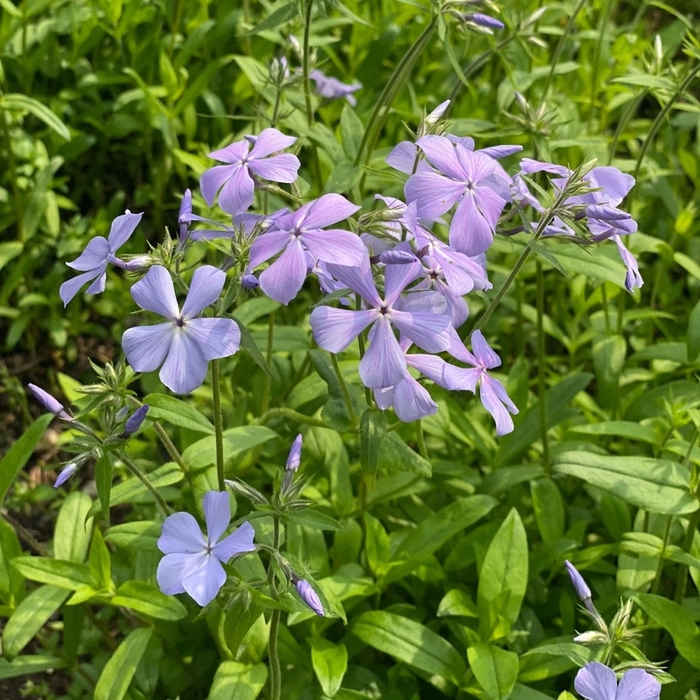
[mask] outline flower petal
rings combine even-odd
[[[210,603],[217,595],[219,591],[226,581],[226,574],[220,562],[212,554],[207,554],[196,570],[183,579],[182,584],[184,589],[200,606],[204,607]]]
[[[272,231],[260,235],[256,238],[251,247],[248,269],[253,270],[262,263],[268,260],[281,251],[293,240],[293,236],[287,231]]]
[[[479,389],[481,403],[492,416],[496,424],[496,433],[499,436],[512,432],[514,426],[513,421],[508,411],[497,394],[494,383],[499,381],[492,378],[487,374],[483,372]]]
[[[205,265],[196,269],[191,280],[189,291],[180,315],[183,320],[191,319],[216,301],[219,297],[226,281],[226,273],[212,265]]]
[[[159,375],[163,384],[174,392],[180,394],[186,394],[195,390],[203,383],[206,376],[208,363],[201,350],[196,340],[191,339],[179,328],[175,328],[172,334],[168,353]]]
[[[473,185],[475,185],[493,173],[496,167],[495,161],[487,156],[464,148],[460,143],[455,146],[455,154],[466,177]]]
[[[183,580],[197,570],[201,563],[202,557],[207,555],[177,553],[168,554],[162,558],[158,565],[156,576],[159,587],[162,592],[168,595],[173,595],[186,592],[183,584]]]
[[[463,183],[454,181],[440,174],[431,172],[417,172],[408,179],[405,186],[405,195],[408,203],[416,202],[418,217],[433,220],[445,214],[459,199],[465,192],[467,186]]]
[[[661,684],[654,676],[646,672],[642,669],[637,668],[626,671],[621,680],[617,689],[616,700],[659,700],[661,689]]]
[[[464,181],[466,177],[464,170],[460,164],[455,153],[455,146],[447,137],[436,135],[427,135],[420,138],[416,141],[416,145],[420,147],[426,155],[431,164],[442,174],[455,180]]]
[[[379,316],[373,327],[373,333],[369,347],[361,361],[359,367],[360,376],[364,385],[370,388],[376,389],[394,386],[403,380],[407,365],[405,356],[393,332],[391,325],[385,316]]]
[[[304,231],[319,229],[343,221],[362,208],[354,204],[341,195],[330,192],[305,205],[292,215],[296,223],[298,223]]]
[[[204,513],[207,530],[207,537],[209,546],[213,546],[221,537],[229,525],[231,517],[230,502],[228,492],[224,491],[209,491],[204,495],[202,505]]]
[[[104,291],[106,282],[106,271],[103,270],[94,280],[91,284],[86,291],[86,294],[90,294],[92,295],[100,293]]]
[[[143,215],[142,213],[135,214],[131,213],[126,213],[117,217],[113,220],[108,238],[110,252],[114,253],[130,238],[141,219]]]
[[[447,349],[451,343],[451,337],[449,332],[452,327],[450,317],[446,315],[439,315],[427,313],[416,313],[393,310],[390,315],[392,324],[414,343],[428,352],[439,352]]]
[[[233,533],[214,545],[213,552],[214,556],[223,563],[227,562],[235,555],[253,551],[255,550],[254,540],[255,532],[249,522],[244,522]]]
[[[487,369],[492,369],[500,366],[502,362],[500,358],[491,347],[484,337],[480,330],[475,330],[471,336],[471,342],[473,353],[479,362]]]
[[[398,418],[404,422],[411,422],[427,416],[434,414],[438,411],[438,407],[431,397],[426,388],[415,379],[407,372],[403,381],[394,386],[393,408]]]
[[[166,554],[181,553],[187,553],[191,554],[205,552],[207,544],[199,525],[193,516],[186,512],[177,512],[167,517],[164,521],[162,527],[162,532],[157,544],[160,551]]]
[[[305,231],[300,237],[304,246],[308,249],[309,253],[316,259],[345,266],[354,266],[361,265],[363,261],[368,255],[365,245],[357,235],[348,231],[332,229],[326,230]]]
[[[200,178],[200,187],[202,195],[209,206],[212,206],[218,192],[240,167],[239,165],[223,165],[210,168],[204,172]]]
[[[91,271],[101,267],[105,264],[107,256],[110,252],[109,242],[103,237],[99,236],[91,239],[79,257],[73,261],[66,264],[73,269],[80,271]]]
[[[224,148],[216,150],[208,154],[208,157],[223,163],[234,164],[239,163],[249,156],[250,144],[245,138],[241,140],[233,143]]]
[[[284,183],[292,183],[297,180],[300,163],[299,159],[294,154],[280,154],[282,155],[273,156],[260,160],[249,160],[247,163],[248,168],[257,175],[267,180]]]
[[[338,353],[345,349],[371,322],[377,318],[376,310],[355,311],[324,306],[319,306],[312,311],[309,321],[317,344],[323,349],[329,352]]]
[[[344,285],[361,296],[366,301],[376,307],[380,307],[382,303],[374,283],[371,267],[369,263],[369,259],[365,258],[362,265],[356,266],[345,266],[328,263],[326,266],[327,271]]]
[[[272,299],[286,305],[295,298],[302,287],[307,274],[307,267],[306,258],[299,239],[295,238],[288,245],[280,257],[260,274],[259,281],[263,292]]]
[[[486,252],[493,242],[493,230],[482,214],[477,208],[473,191],[468,191],[458,205],[452,220],[449,231],[449,242],[452,247],[468,256],[474,256]]]
[[[418,153],[416,146],[412,142],[406,141],[402,141],[396,145],[385,159],[388,165],[398,171],[408,175],[412,174]]]
[[[174,290],[173,282],[170,273],[163,266],[152,266],[141,280],[132,286],[131,294],[138,306],[143,309],[155,312],[164,317],[174,321],[180,316],[180,312]]]
[[[101,270],[92,270],[81,274],[61,284],[59,291],[60,297],[64,304],[64,308],[73,299],[85,284],[101,274]]]
[[[154,371],[163,364],[170,348],[171,341],[176,329],[172,321],[160,324],[127,329],[122,337],[122,346],[128,362],[136,372],[149,372]]]
[[[423,267],[417,259],[409,264],[401,264],[387,265],[385,268],[385,301],[390,306],[394,304],[405,287],[416,279],[421,274]]]
[[[286,135],[274,128],[270,127],[263,130],[256,138],[253,148],[248,155],[247,160],[260,159],[268,156],[273,153],[284,150],[292,145],[297,141],[296,137]]]
[[[590,662],[578,671],[574,682],[574,686],[577,692],[587,700],[615,700],[617,683],[615,672],[611,669],[598,662]]]
[[[220,208],[224,211],[232,215],[237,214],[246,210],[251,206],[254,200],[254,182],[245,165],[240,166],[232,166],[234,169],[229,180],[225,182],[219,193],[218,202]]]
[[[241,333],[237,324],[233,319],[219,318],[199,318],[188,321],[184,328],[186,334],[197,342],[204,357],[208,360],[218,359],[231,356],[237,352],[240,346]]]

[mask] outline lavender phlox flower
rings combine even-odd
[[[192,240],[206,240],[214,238],[227,237],[231,237],[236,234],[234,229],[222,223],[194,214],[192,210],[192,199],[191,192],[188,188],[183,196],[178,216],[180,245],[182,246],[189,237]],[[196,230],[190,231],[190,224],[194,222],[200,222],[209,224],[219,228],[222,230]]]
[[[639,668],[627,670],[618,684],[615,672],[610,668],[598,662],[588,662],[577,674],[574,683],[575,690],[586,700],[659,700],[661,689],[661,684],[654,676]]]
[[[296,472],[300,464],[302,449],[302,445],[303,439],[300,433],[295,439],[289,453],[286,464],[286,470]]]
[[[251,271],[264,262],[281,252],[280,256],[259,275],[260,286],[267,296],[285,305],[294,298],[302,287],[308,271],[307,252],[314,261],[335,262],[341,265],[360,265],[367,257],[367,252],[360,238],[355,234],[345,230],[324,228],[347,218],[360,209],[339,194],[327,194],[304,205],[298,210],[275,219],[274,229],[257,237],[251,247],[248,271]]]
[[[353,93],[362,88],[362,83],[345,84],[335,78],[327,76],[318,69],[313,69],[310,74],[310,78],[316,83],[316,91],[319,96],[328,99],[336,99],[345,98],[350,105],[354,107],[357,103]]]
[[[415,143],[408,141],[401,141],[394,147],[385,160],[386,163],[396,170],[407,175],[411,175],[415,172],[434,172],[434,170],[426,160],[420,157],[421,153]]]
[[[142,405],[134,411],[130,417],[125,421],[123,436],[125,437],[129,437],[135,433],[140,428],[144,421],[149,410],[149,405]]]
[[[104,291],[106,280],[106,271],[109,263],[122,268],[128,267],[125,262],[116,257],[116,252],[131,236],[142,217],[142,213],[134,214],[127,212],[113,220],[108,238],[98,236],[91,239],[81,255],[72,262],[67,263],[68,266],[83,273],[76,277],[63,283],[58,291],[65,307],[78,292],[82,286],[88,282],[93,281],[87,290],[87,294],[96,294]]]
[[[342,352],[365,328],[371,325],[369,336],[369,346],[359,365],[360,376],[365,386],[375,389],[394,386],[403,379],[407,366],[405,356],[393,331],[393,327],[417,345],[429,352],[439,352],[448,348],[450,344],[450,318],[445,312],[447,307],[440,296],[443,306],[439,313],[403,310],[400,296],[404,289],[421,274],[422,265],[416,260],[414,264],[390,265],[385,266],[385,290],[383,299],[378,293],[368,260],[362,266],[352,267],[327,264],[328,271],[338,280],[361,297],[369,308],[355,311],[324,306],[313,310],[310,320],[315,339],[321,348],[334,353]]]
[[[165,323],[149,326],[130,328],[123,335],[122,343],[128,361],[136,372],[153,372],[162,365],[160,376],[162,382],[175,393],[189,393],[200,386],[205,379],[208,361],[229,356],[239,350],[240,330],[235,321],[225,318],[197,318],[200,313],[219,298],[226,280],[226,274],[217,268],[206,265],[195,269],[187,296],[181,311],[178,305],[170,273],[162,266],[151,267],[145,277],[132,287],[131,294],[139,307],[159,314],[167,319]]]
[[[347,297],[341,297],[339,300],[343,306],[349,306],[352,295],[351,291],[342,283],[335,279],[331,273],[327,269],[326,263],[317,260],[311,271],[317,277],[322,293],[326,295],[342,290],[347,290]]]
[[[213,167],[204,172],[200,179],[200,185],[202,194],[208,205],[212,205],[217,194],[219,206],[229,214],[234,215],[249,208],[254,200],[255,176],[274,182],[291,183],[297,179],[300,162],[294,154],[278,153],[296,142],[296,137],[288,136],[273,128],[266,128],[256,137],[247,137],[228,146],[210,153],[209,157],[226,164]],[[251,150],[251,141],[255,142]]]
[[[309,582],[304,579],[297,579],[295,585],[298,593],[303,602],[315,613],[319,616],[324,617],[324,609],[319,597]]]
[[[424,290],[434,290],[443,296],[446,302],[453,326],[456,328],[460,327],[467,319],[469,314],[469,310],[466,302],[462,296],[454,291],[446,280],[442,266],[439,263],[433,256],[425,255],[420,258],[423,265],[423,274],[424,280],[415,287],[415,289]]]
[[[247,290],[251,290],[256,289],[259,285],[259,279],[252,274],[244,274],[241,278],[241,284],[243,288]]]
[[[420,171],[411,176],[405,186],[407,202],[416,202],[419,217],[434,219],[444,214],[457,204],[450,227],[449,242],[453,248],[470,256],[484,253],[491,245],[498,220],[510,195],[502,180],[495,175],[496,163],[494,159],[486,155],[470,151],[460,144],[452,144],[445,136],[422,136],[417,142],[430,162],[439,172]]]
[[[62,419],[69,421],[74,419],[64,410],[64,406],[57,399],[47,392],[34,384],[30,383],[29,382],[28,387],[34,396],[42,405],[47,411]]]
[[[286,207],[269,214],[262,215],[250,213],[240,213],[233,216],[233,223],[240,229],[244,236],[249,237],[255,234],[259,235],[275,229],[275,223],[278,218],[285,216],[292,212]]]
[[[611,237],[616,245],[621,258],[627,269],[625,281],[625,287],[629,293],[635,288],[641,288],[644,283],[643,279],[639,271],[638,264],[632,253],[626,247],[619,236],[616,235]]]
[[[158,541],[158,547],[166,556],[160,560],[157,570],[157,582],[162,592],[171,595],[187,592],[202,608],[214,599],[226,580],[226,573],[222,565],[238,554],[254,551],[254,531],[250,523],[244,522],[230,535],[221,539],[229,525],[231,517],[229,497],[227,492],[209,491],[203,497],[203,508],[207,530],[205,537],[195,518],[187,512],[178,512],[167,517],[163,523],[161,536]]]
[[[478,384],[480,401],[493,418],[496,424],[496,431],[499,436],[512,432],[514,425],[512,419],[509,414],[517,414],[518,410],[509,397],[505,388],[500,381],[490,376],[488,370],[501,366],[501,360],[485,339],[480,330],[472,332],[471,341],[473,353],[468,351],[455,331],[451,336],[453,341],[448,351],[452,356],[475,368],[466,370],[463,376],[464,382],[462,388],[475,392]]]
[[[528,175],[540,172],[546,172],[568,178],[571,174],[572,171],[568,168],[564,166],[543,161],[539,161],[528,158],[523,158],[520,163],[520,170],[523,174]]]
[[[409,221],[416,222],[415,205],[408,206],[398,198],[387,197],[377,194],[373,199],[380,200],[386,205],[384,209],[377,210],[362,218],[370,218],[374,221],[378,221],[381,228],[378,236],[369,231],[362,231],[361,238],[372,255],[380,255],[384,252],[394,249],[402,240],[409,240],[413,237],[413,233],[409,228]],[[364,222],[361,217],[360,223]]]
[[[58,488],[64,484],[77,470],[79,465],[75,462],[71,462],[64,467],[59,474],[54,483],[53,488]]]
[[[582,576],[578,571],[574,565],[567,560],[565,560],[565,566],[573,587],[580,600],[584,602],[592,598],[592,594],[590,589]]]
[[[546,209],[531,192],[520,171],[513,176],[511,186],[511,194],[512,200],[522,205],[531,205],[537,212],[542,212]]]

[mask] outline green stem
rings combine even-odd
[[[125,454],[120,455],[120,459],[130,473],[141,481],[141,482],[152,495],[162,510],[164,515],[168,516],[171,512],[169,507],[159,492],[148,478]]]
[[[424,435],[421,419],[417,419],[416,423],[417,441],[419,453],[426,461],[429,461],[429,458]]]
[[[273,356],[274,331],[275,321],[275,313],[274,311],[269,315],[268,324],[268,335],[267,342],[266,361],[269,371],[265,373],[264,380],[263,396],[262,400],[261,411],[264,415],[268,411],[272,379],[270,370]]]
[[[690,516],[682,547],[684,552],[689,553],[692,547],[694,537],[700,523],[700,508]],[[681,605],[684,601],[687,583],[688,573],[688,565],[681,564],[678,571],[676,585],[676,590],[674,599],[677,604]]]
[[[354,428],[357,424],[357,418],[347,385],[343,376],[340,370],[336,355],[331,352],[331,358],[334,370],[338,379],[346,404],[353,426]]]
[[[174,462],[178,464],[182,471],[186,473],[188,468],[179,452],[161,425],[156,422],[153,426],[159,438],[169,454],[169,455]]]
[[[543,326],[544,308],[544,276],[541,262],[537,259],[536,266],[536,288],[537,320],[538,394],[539,399],[538,403],[541,441],[542,441],[543,459],[545,474],[549,477],[550,469],[549,450],[547,430],[546,399],[546,386],[545,369],[546,365],[545,350],[545,338]]]
[[[607,294],[605,284],[604,282],[601,286],[601,301],[603,310],[606,335],[611,335],[611,328],[608,304]]]
[[[217,475],[219,491],[225,491],[224,470],[223,437],[223,423],[221,406],[220,387],[220,360],[217,359],[212,361],[212,381],[213,405],[215,424],[216,456],[216,461]]]
[[[311,19],[313,4],[313,0],[307,0],[304,25],[302,68],[307,122],[310,128],[314,122],[314,116],[311,96],[310,73],[310,37]]]
[[[281,611],[276,608],[272,610],[270,617],[270,629],[268,647],[268,655],[270,671],[270,696],[271,700],[281,700],[281,670],[278,649],[278,639]],[[273,548],[276,553],[279,549],[280,533],[280,525],[279,516],[276,512],[273,516]],[[276,594],[274,580],[273,557],[271,556],[268,571],[268,582],[271,588],[271,592],[275,598]]]
[[[595,108],[595,104],[598,91],[598,85],[600,61],[605,30],[610,19],[614,2],[611,0],[606,0],[604,11],[598,30],[598,37],[596,43],[591,80],[591,90],[589,111],[588,118],[588,131],[591,132]]]
[[[588,0],[579,0],[578,4],[569,18],[564,34],[560,38],[550,63],[550,70],[544,87],[542,100],[545,100],[551,86],[555,70],[567,41],[573,29],[578,14]]]
[[[616,127],[610,146],[608,157],[608,165],[612,162],[615,153],[617,149],[617,145],[625,128],[638,109],[648,93],[648,90],[643,90],[628,106],[625,110]],[[605,129],[601,119],[600,130],[601,134]]]
[[[657,594],[659,589],[662,573],[664,561],[664,556],[670,540],[671,527],[673,519],[673,516],[667,516],[665,524],[662,547],[657,565],[655,577],[651,589],[651,594]]]
[[[281,407],[270,409],[255,422],[258,424],[263,425],[275,418],[282,418],[301,423],[319,427],[328,427],[324,421],[298,412],[292,409]]]
[[[470,62],[462,71],[464,77],[469,78],[471,74],[475,72],[483,66],[492,55],[498,53],[516,38],[515,33],[500,42],[496,46],[489,49]],[[458,78],[456,83],[451,92],[449,98],[452,105],[464,87],[464,83]]]

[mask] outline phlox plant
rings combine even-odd
[[[629,244],[638,226],[625,204],[636,177],[611,164],[559,162],[528,147],[524,133],[486,144],[459,127],[452,98],[428,104],[406,124],[406,137],[377,155],[375,148],[403,74],[393,73],[365,125],[353,110],[362,102],[363,85],[336,78],[311,45],[312,22],[337,4],[305,1],[277,8],[259,31],[270,33],[298,17],[304,28],[302,41],[288,33],[260,79],[269,90],[270,104],[222,143],[210,145],[205,165],[173,208],[172,231],[145,231],[149,210],[122,213],[72,261],[59,293],[64,305],[93,304],[97,294],[111,294],[110,275],[124,279],[130,294],[117,361],[98,366],[96,383],[78,388],[69,407],[38,386],[28,386],[39,403],[63,425],[62,449],[69,453],[53,486],[70,492],[64,506],[76,523],[75,543],[58,545],[53,558],[16,556],[13,572],[43,584],[12,608],[5,647],[15,657],[32,636],[19,628],[32,603],[44,605],[43,625],[62,604],[101,621],[97,606],[123,609],[126,631],[92,682],[95,698],[196,697],[225,698],[363,698],[374,683],[371,668],[348,671],[348,661],[366,646],[400,660],[391,670],[393,692],[372,697],[428,697],[425,692],[488,698],[548,698],[519,677],[518,641],[537,620],[518,621],[528,576],[526,529],[514,506],[497,530],[481,531],[487,544],[477,548],[480,580],[475,603],[465,586],[452,589],[433,618],[420,617],[386,586],[427,587],[436,550],[498,505],[492,495],[469,488],[437,515],[425,512],[416,498],[433,471],[450,477],[460,465],[431,459],[425,426],[449,418],[442,397],[457,395],[478,435],[508,439],[522,410],[507,380],[499,335],[489,323],[531,256],[558,266],[551,249],[614,249],[622,263],[619,284],[632,294],[645,283]],[[545,673],[569,673],[576,693],[588,700],[653,700],[672,677],[642,651],[631,601],[625,601],[609,626],[592,603],[592,592],[575,567],[565,564],[593,628],[551,651],[561,666]],[[431,3],[425,31],[402,65],[414,65],[421,42],[456,31],[487,37],[508,30],[493,2],[445,0]],[[344,131],[356,126],[354,175],[324,179],[317,118],[321,110],[342,104]],[[313,412],[274,393],[281,319],[292,319],[314,346],[292,370],[292,391],[317,390]],[[386,503],[405,495],[417,521],[396,537],[372,513],[373,503]],[[225,422],[241,365],[256,373],[257,405],[240,407],[236,426]],[[493,269],[496,242],[518,242],[521,254],[510,270]],[[539,389],[545,476],[551,477],[544,389]],[[81,617],[63,624],[76,640],[63,665],[78,666]],[[244,308],[268,314],[266,336],[249,329]],[[111,561],[110,551],[130,547],[138,575]],[[551,576],[560,575],[566,551],[549,543]],[[324,533],[333,533],[337,573],[329,575]],[[311,665],[302,661],[297,624],[311,649]],[[93,470],[96,500],[77,488]],[[339,629],[349,621],[355,645],[339,641]],[[450,640],[439,629],[438,617],[451,617]],[[330,466],[322,476],[308,466],[318,457]],[[149,248],[133,245],[136,231],[148,233]],[[148,456],[156,437],[163,451],[156,462]],[[136,508],[141,517],[122,521],[125,506]],[[508,567],[525,544],[519,572]],[[523,114],[532,109],[524,95],[517,95]],[[389,520],[402,525],[405,517],[396,509]],[[406,680],[404,664],[421,680]],[[541,14],[523,22],[530,32]],[[537,311],[545,315],[540,285]]]

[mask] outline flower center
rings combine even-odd
[[[185,323],[183,318],[179,317],[175,320],[175,322],[176,326],[180,328],[184,327]]]

